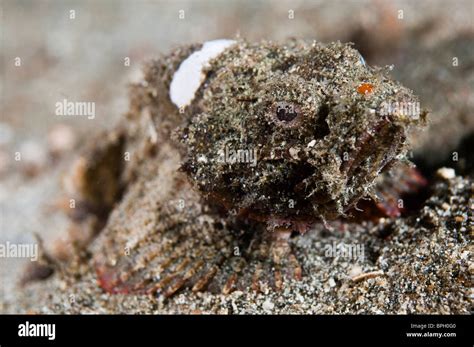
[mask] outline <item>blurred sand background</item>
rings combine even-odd
[[[136,1],[32,1],[2,0],[0,4],[1,57],[0,149],[0,242],[25,243],[34,242],[33,233],[41,234],[47,248],[49,241],[62,233],[66,224],[65,217],[56,210],[61,175],[78,147],[90,136],[102,129],[110,128],[128,109],[127,83],[137,78],[142,61],[182,44],[239,36],[252,40],[268,39],[281,40],[292,37],[314,39],[325,42],[334,40],[355,41],[369,64],[396,64],[409,58],[400,47],[412,44],[404,40],[406,33],[422,33],[416,44],[430,46],[442,39],[473,28],[473,4],[472,0],[374,1],[345,0],[333,1]],[[0,312],[6,310],[6,302],[14,302],[21,269],[28,260],[0,259]],[[63,100],[96,102],[96,117],[92,120],[82,117],[65,117],[55,115],[55,103]],[[22,161],[15,161],[16,152],[21,153]],[[21,66],[14,65],[17,57],[21,58]],[[124,66],[127,56],[130,60],[130,66]],[[184,19],[179,18],[180,10],[184,10]],[[294,19],[289,18],[290,11],[294,11]],[[371,44],[364,47],[365,37]],[[398,19],[400,9],[404,19]],[[74,10],[75,19],[69,18]]]

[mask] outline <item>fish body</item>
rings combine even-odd
[[[292,232],[306,232],[315,223],[347,215],[360,199],[375,196],[378,177],[402,159],[407,149],[406,139],[409,132],[424,122],[425,113],[411,114],[403,108],[389,108],[395,102],[410,105],[418,101],[413,93],[388,77],[385,70],[368,67],[359,53],[348,44],[293,41],[282,44],[267,42],[252,43],[242,40],[224,40],[211,43],[181,47],[145,66],[143,79],[131,86],[129,112],[117,128],[110,144],[128,156],[113,172],[118,197],[99,236],[90,247],[99,285],[107,292],[157,294],[169,296],[183,289],[229,293],[235,290],[263,291],[267,288],[283,289],[285,281],[301,279],[305,271],[292,249]],[[90,185],[106,184],[95,166],[85,168],[76,190],[79,202],[82,191],[87,192],[88,201],[102,201],[90,196],[90,192],[100,192],[105,189],[84,189]],[[384,191],[400,193],[395,187]],[[108,157],[96,153],[90,158]],[[384,209],[396,214],[391,205]]]

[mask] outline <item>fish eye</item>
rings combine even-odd
[[[276,104],[275,111],[275,117],[281,122],[289,123],[295,120],[301,112],[299,107],[296,105],[292,103],[284,102],[279,102]]]

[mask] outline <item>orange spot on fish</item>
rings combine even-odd
[[[372,84],[368,83],[363,83],[357,88],[357,92],[364,95],[371,94],[373,91],[374,87]]]

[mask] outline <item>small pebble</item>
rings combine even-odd
[[[447,168],[443,167],[436,171],[438,172],[436,173],[439,177],[447,180],[455,178],[456,174],[455,175],[455,170],[451,168]]]
[[[266,311],[272,311],[274,307],[274,305],[270,300],[266,300],[262,305],[262,308]]]
[[[290,155],[293,159],[297,160],[298,158],[299,149],[297,149],[293,147],[292,146],[289,150]]]

